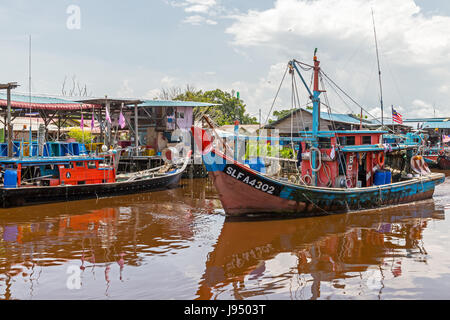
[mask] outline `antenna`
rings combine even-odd
[[[29,89],[29,99],[30,107],[29,114],[30,112],[29,119],[29,155],[32,156],[32,117],[31,112],[32,114],[31,103],[32,102],[31,95],[31,61],[32,63],[31,56],[31,35],[29,35]]]
[[[379,59],[378,49],[376,33],[374,16],[373,9],[371,9],[372,13],[373,26],[374,32],[375,43],[376,49],[377,60],[378,70],[379,79],[380,97],[381,113],[381,117],[382,129],[384,125],[384,120],[383,103],[382,90],[381,73]]]

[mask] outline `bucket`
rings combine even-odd
[[[17,188],[17,170],[10,169],[6,169],[4,176],[4,187],[7,188]]]
[[[385,170],[385,184],[390,184],[392,179],[392,174],[390,170]]]
[[[382,170],[377,170],[374,175],[374,185],[384,185],[386,181],[386,172]]]

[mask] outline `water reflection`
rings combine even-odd
[[[121,197],[28,207],[0,211],[0,298],[8,299],[15,298],[11,290],[12,283],[22,281],[28,285],[29,297],[33,296],[33,285],[40,280],[41,271],[75,262],[83,273],[90,272],[95,275],[101,275],[105,282],[106,296],[111,282],[111,267],[119,266],[118,280],[123,281],[123,270],[125,266],[139,266],[145,263],[149,256],[163,256],[185,249],[192,240],[198,226],[196,215],[210,215],[221,205],[213,193],[212,185],[201,180],[201,187],[197,187],[195,181],[185,183],[181,188],[160,192]],[[65,275],[60,283],[65,283]]]
[[[450,292],[446,285],[450,271],[450,261],[445,254],[450,241],[447,236],[448,226],[443,222],[445,205],[450,203],[448,193],[450,185],[448,180],[432,200],[394,208],[323,217],[297,219],[248,221],[225,218],[216,192],[209,179],[185,180],[181,188],[138,195],[0,210],[0,299],[253,299],[313,299],[348,298],[381,299],[407,291],[408,285],[426,274],[437,279],[438,287],[432,281],[426,282],[433,290],[424,290],[417,295],[423,296],[435,291],[439,294]],[[79,269],[81,286],[80,290],[68,290],[68,270],[72,265]]]
[[[402,273],[402,260],[405,256],[427,264],[427,252],[423,243],[422,233],[431,219],[444,219],[444,211],[435,209],[433,200],[416,205],[404,206],[381,211],[370,211],[345,215],[286,220],[253,222],[245,221],[226,221],[217,242],[206,263],[206,269],[197,293],[197,299],[244,299],[272,295],[276,297],[278,293],[288,293],[290,299],[317,299],[321,297],[321,284],[328,283],[352,296],[361,294],[362,286],[377,290],[377,297],[381,297],[383,289],[383,281],[388,277],[400,277]],[[357,283],[356,290],[347,288],[344,279],[355,278]]]

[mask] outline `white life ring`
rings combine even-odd
[[[322,163],[321,153],[319,149],[315,147],[311,147],[310,150],[311,155],[310,160],[311,169],[313,172],[317,172],[321,169]],[[313,167],[312,158],[312,152],[314,152],[314,151],[318,153],[319,157],[319,164],[317,168],[315,168]]]

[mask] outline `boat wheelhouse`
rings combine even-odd
[[[93,184],[108,183],[115,182],[115,167],[104,162],[106,158],[96,157],[62,157],[40,158],[27,158],[18,159],[14,158],[8,159],[0,159],[0,167],[4,174],[4,179],[3,188],[17,188],[33,186],[48,186],[71,185]]]
[[[327,132],[321,131],[318,141],[318,148],[313,147],[308,141],[301,142],[302,148],[301,176],[306,184],[313,184],[312,178],[316,175],[316,180],[314,184],[321,187],[344,187],[348,188],[357,187],[369,187],[375,185],[386,184],[392,181],[398,181],[401,179],[398,175],[391,181],[392,173],[390,169],[385,169],[385,160],[386,154],[390,153],[390,158],[394,157],[393,152],[404,150],[411,150],[410,155],[415,146],[402,144],[383,144],[383,138],[387,131],[359,130],[349,130],[347,131],[331,131]],[[316,152],[319,164],[312,166],[311,161],[311,152]],[[378,177],[383,175],[386,179],[382,180]]]

